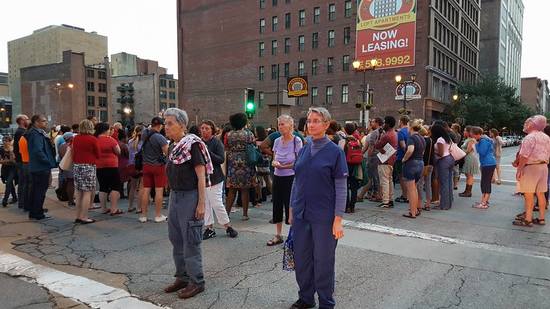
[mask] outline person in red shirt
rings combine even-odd
[[[394,153],[388,160],[379,164],[378,169],[380,180],[380,185],[382,196],[382,202],[378,207],[387,208],[393,208],[393,167],[396,161],[396,153]],[[397,149],[398,142],[397,141],[397,135],[394,129],[396,122],[395,118],[391,116],[386,116],[384,119],[384,125],[383,127],[384,131],[379,140],[375,145],[375,149],[380,151],[380,153],[385,154],[384,147],[386,144],[390,144],[395,149]]]
[[[79,127],[79,134],[74,137],[72,144],[73,166],[75,189],[76,217],[75,223],[88,224],[96,221],[88,217],[88,210],[92,202],[92,196],[95,191],[96,181],[96,163],[99,156],[99,148],[97,138],[93,136],[94,132],[94,125],[92,121],[86,119],[80,122]]]
[[[99,184],[99,196],[101,208],[104,214],[110,213],[112,217],[114,215],[123,214],[122,210],[118,208],[118,203],[122,189],[122,184],[118,167],[118,157],[121,153],[121,150],[117,140],[111,137],[111,132],[109,124],[102,122],[96,125],[95,132],[95,136],[97,137],[99,149],[99,157],[97,161],[97,177]],[[111,205],[110,209],[106,209],[106,204],[108,195],[110,199]]]

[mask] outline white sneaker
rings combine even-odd
[[[166,222],[168,218],[166,216],[162,215],[158,217],[155,217],[154,221],[157,223],[159,223]]]
[[[144,223],[148,222],[147,221],[147,217],[139,217],[139,222]]]

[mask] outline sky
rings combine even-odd
[[[96,0],[92,1],[66,0],[9,0],[2,3],[2,18],[0,18],[0,50],[0,72],[7,72],[8,68],[7,45],[8,41],[31,34],[33,30],[54,24],[67,24],[76,26],[108,36],[109,54],[125,51],[137,55],[141,58],[157,60],[161,66],[168,68],[168,73],[177,75],[177,35],[176,0]],[[550,7],[550,0],[523,0],[525,6],[523,40],[522,77],[539,77],[543,79],[550,79],[550,65],[547,60],[550,42],[547,38],[550,24],[546,20]]]

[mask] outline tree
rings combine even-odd
[[[481,78],[478,82],[470,84],[461,84],[458,88],[458,99],[445,110],[449,121],[454,121],[458,118],[464,119],[464,123],[468,125],[474,125],[486,128],[496,128],[500,129],[505,127],[514,132],[521,132],[524,121],[535,113],[531,109],[522,103],[516,93],[516,89],[506,84],[501,78],[494,76],[486,76]]]

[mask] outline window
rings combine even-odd
[[[314,32],[312,35],[312,49],[317,49],[319,44],[318,45],[319,41],[319,37],[318,32]]]
[[[87,106],[94,107],[95,107],[95,97],[93,96],[87,96]]]
[[[260,42],[259,45],[259,57],[260,57],[264,56],[265,48],[265,44],[264,42]]]
[[[165,111],[167,108],[167,103],[165,102],[160,102],[159,105],[161,111]]]
[[[90,117],[95,117],[95,110],[87,110],[87,116]]]
[[[167,99],[167,92],[162,90],[160,92],[160,98],[163,99]]]
[[[160,79],[160,87],[166,88],[167,84],[167,81],[164,79]]]
[[[342,85],[341,97],[341,101],[344,105],[345,104],[349,102],[349,86],[347,84],[343,84],[345,85]]]
[[[95,91],[95,86],[93,82],[87,82],[87,90],[90,91]]]
[[[291,0],[285,0],[286,5],[287,4],[290,4],[291,2]]]
[[[277,6],[278,2],[277,0],[272,0],[272,6]]]
[[[169,107],[171,108],[175,108],[176,106],[176,104],[174,103],[169,103]]]
[[[259,0],[259,5],[260,9],[261,9],[265,8],[265,4],[266,6],[265,1],[266,0]]]
[[[344,55],[342,59],[343,68],[342,66],[342,68],[344,72],[348,72],[350,69],[350,56],[348,55]]]
[[[169,92],[169,99],[174,100],[176,99],[176,93],[174,92]]]
[[[276,55],[277,53],[277,49],[278,45],[277,40],[273,40],[271,46],[271,53],[272,55]]]
[[[290,53],[291,45],[291,39],[289,38],[285,38],[285,52],[284,50],[285,54],[286,54]]]
[[[98,99],[99,107],[107,107],[108,103],[107,102],[107,97],[99,97]]]
[[[314,24],[318,24],[320,21],[320,7],[315,7],[314,10],[313,22]]]
[[[284,66],[284,76],[288,78],[290,74],[289,75],[290,69],[290,63],[285,63]]]
[[[275,64],[271,66],[271,78],[272,80],[276,80],[278,77],[278,69],[276,64]]]
[[[316,87],[312,87],[311,90],[311,105],[315,105],[317,103],[318,93],[318,88]]]
[[[98,91],[104,93],[108,92],[107,91],[107,84],[103,83],[99,83],[98,86]]]
[[[107,78],[106,72],[104,71],[98,71],[98,79],[106,80]]]
[[[263,19],[260,19],[259,25],[260,33],[264,33],[265,32],[265,28],[266,24],[265,19],[261,18]]]
[[[351,31],[350,27],[345,27],[344,30],[344,45],[348,45],[350,43],[351,37]]]
[[[327,86],[326,89],[326,98],[325,103],[328,105],[332,104],[333,94],[333,87],[331,86]]]
[[[331,21],[335,20],[336,14],[336,8],[335,4],[329,4],[329,12],[328,17],[330,21]]]
[[[265,100],[265,97],[264,92],[260,91],[259,93],[258,91],[258,107],[262,107],[263,104]]]
[[[305,45],[305,39],[304,35],[300,35],[299,38],[299,51],[304,51]]]
[[[303,9],[299,11],[299,26],[304,26],[305,24],[306,13]]]
[[[108,122],[108,111],[104,110],[103,110],[99,111],[100,118],[99,116],[101,122]]]
[[[312,75],[317,75],[318,61],[317,59],[313,59],[312,62]]]
[[[352,16],[352,1],[350,0],[346,0],[344,6],[344,15],[347,19],[348,18]]]
[[[87,78],[95,78],[95,74],[94,70],[88,69],[87,71],[86,69]]]
[[[328,33],[328,47],[334,47],[335,45],[335,31],[333,30],[329,30]]]
[[[260,66],[259,69],[259,77],[258,75],[259,81],[263,81],[264,79],[265,71],[264,66]]]
[[[334,59],[333,57],[329,57],[327,60],[327,73],[333,73],[334,69],[333,68]]]
[[[298,64],[298,75],[300,76],[304,76],[305,74],[305,66],[304,61],[299,61]]]
[[[286,13],[285,16],[285,29],[290,29],[291,27],[291,13]]]
[[[275,32],[278,30],[278,18],[277,16],[273,16],[272,19],[272,31]]]
[[[175,81],[169,81],[169,88],[176,88],[175,83]]]

